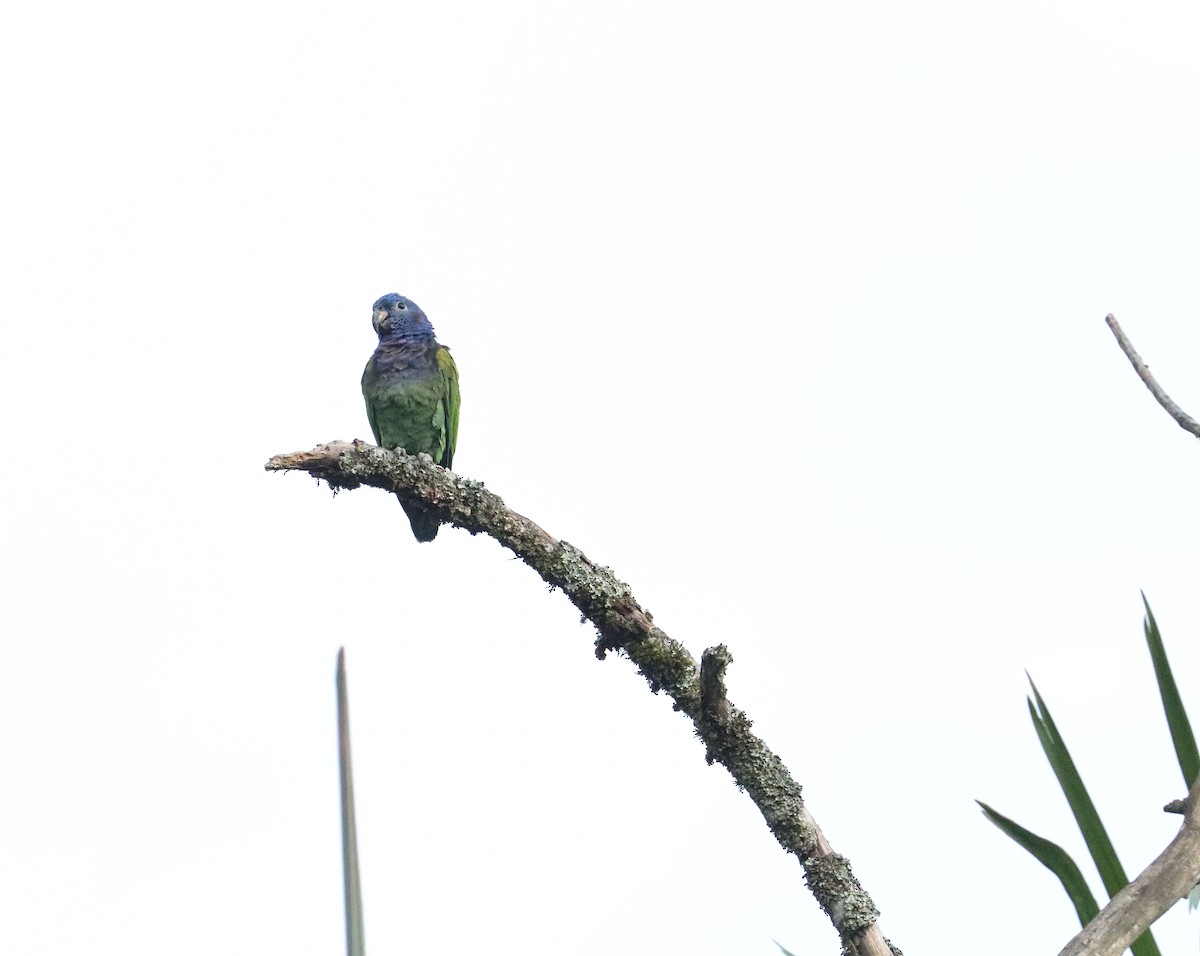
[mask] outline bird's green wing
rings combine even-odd
[[[440,346],[436,353],[436,362],[442,381],[442,404],[445,414],[445,430],[446,442],[444,452],[439,463],[447,468],[451,468],[456,445],[459,418],[460,396],[458,373],[455,363],[448,349]]]
[[[368,419],[376,444],[381,444],[380,430],[374,403],[372,399],[371,388],[377,377],[374,367],[374,357],[372,357],[366,365],[362,379],[362,386]]]

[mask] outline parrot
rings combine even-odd
[[[392,292],[377,299],[372,307],[372,321],[379,343],[366,365],[361,382],[367,415],[377,445],[391,449],[401,448],[411,455],[425,453],[445,469],[452,466],[459,420],[460,396],[457,368],[448,348],[436,341],[433,328],[423,310],[409,298]],[[418,542],[430,542],[436,537],[440,523],[434,513],[397,495]]]

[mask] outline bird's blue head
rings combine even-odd
[[[411,300],[396,293],[389,293],[379,298],[373,305],[373,325],[381,341],[400,342],[415,342],[432,340],[434,336],[433,328],[424,312]]]

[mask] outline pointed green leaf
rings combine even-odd
[[[793,954],[780,944],[777,940],[772,940],[775,944],[781,951],[784,956],[795,956]]]
[[[1043,699],[1030,677],[1030,682],[1036,702],[1028,701],[1031,716],[1042,747],[1065,795],[1108,894],[1111,898],[1129,882],[1110,839],[1064,742]],[[1159,956],[1159,949],[1148,930],[1129,947],[1135,956]]]
[[[1128,883],[1128,879],[1077,769],[1045,703],[1031,679],[1034,700],[1028,700],[1031,717],[1044,751],[1066,797],[1109,895],[1114,895]]]
[[[1166,717],[1181,770],[1184,777],[1185,787],[1189,789],[1200,773],[1200,755],[1194,735],[1170,667],[1158,627],[1145,595],[1142,593],[1146,614],[1144,628]]]
[[[1079,868],[1067,852],[1058,845],[1031,832],[980,801],[976,801],[990,821],[1026,850],[1058,877],[1074,906],[1082,927],[1086,926],[1099,911],[1098,905]]]
[[[357,845],[351,758],[349,717],[344,648],[338,651],[336,675],[338,722],[339,767],[344,875],[344,889],[348,956],[365,956],[365,940]]]

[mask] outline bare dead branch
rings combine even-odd
[[[610,650],[628,655],[654,692],[664,691],[691,720],[706,747],[708,760],[720,762],[754,801],[779,844],[800,860],[810,889],[842,938],[844,952],[853,956],[901,956],[883,936],[877,924],[878,910],[852,873],[849,862],[833,850],[805,806],[800,788],[780,759],[751,730],[751,720],[726,700],[722,675],[731,658],[722,646],[707,653],[707,689],[695,660],[683,646],[665,634],[610,569],[596,564],[572,544],[556,539],[527,518],[508,509],[502,500],[483,486],[436,465],[425,455],[415,457],[362,443],[335,442],[309,451],[275,456],[265,466],[268,471],[303,470],[338,489],[368,485],[403,495],[438,513],[440,519],[470,532],[487,534],[512,551],[553,587],[559,588],[597,629],[596,654],[602,660]]]
[[[1112,313],[1106,316],[1106,322],[1132,366],[1157,401],[1180,426],[1195,436],[1200,437],[1200,423],[1185,413],[1165,392],[1151,373],[1148,367],[1135,350]]]
[[[1060,952],[1059,956],[1120,956],[1147,928],[1190,891],[1200,880],[1200,779],[1189,793],[1184,821],[1180,831],[1167,847],[1138,877],[1117,893],[1092,921]]]

